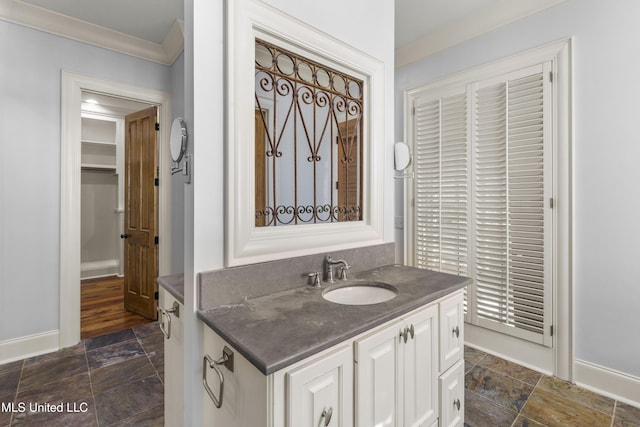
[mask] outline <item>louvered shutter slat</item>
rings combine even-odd
[[[542,73],[533,75],[514,80],[509,83],[509,123],[508,127],[509,149],[509,233],[511,242],[509,279],[511,286],[509,298],[513,308],[511,315],[513,325],[538,334],[544,334],[544,282],[545,278],[544,251],[545,238],[544,223],[544,159],[543,86]],[[538,254],[537,263],[531,263],[531,258],[524,255],[525,252],[529,254]],[[523,214],[529,215],[523,219]]]

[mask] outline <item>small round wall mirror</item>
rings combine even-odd
[[[176,118],[173,122],[171,127],[170,140],[170,150],[171,156],[174,162],[179,162],[182,158],[186,150],[187,144],[187,129],[185,124],[182,118]]]

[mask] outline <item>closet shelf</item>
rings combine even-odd
[[[116,147],[116,143],[114,142],[107,141],[93,140],[82,140],[81,142],[84,144],[89,144],[107,146]]]
[[[81,165],[81,169],[83,170],[104,171],[108,171],[115,172],[116,170],[116,166],[114,165],[96,164],[86,163],[82,163]]]

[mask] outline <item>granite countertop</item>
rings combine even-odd
[[[397,288],[399,294],[389,301],[368,305],[345,305],[329,302],[322,297],[322,293],[329,285],[323,282],[322,287],[317,288],[307,285],[248,300],[242,303],[221,305],[197,312],[198,317],[245,357],[264,374],[268,375],[368,330],[400,316],[462,288],[471,282],[469,278],[398,265],[389,265],[357,273],[347,282],[338,281],[332,286],[339,287],[360,280],[372,280],[388,283]]]
[[[184,305],[184,276],[183,272],[178,274],[158,277],[157,282],[160,286],[169,292],[180,304]]]

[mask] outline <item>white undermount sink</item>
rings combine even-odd
[[[347,305],[363,305],[374,304],[384,302],[394,298],[398,292],[396,288],[386,283],[373,281],[375,282],[357,282],[342,286],[327,289],[323,294],[323,298],[331,302]]]

